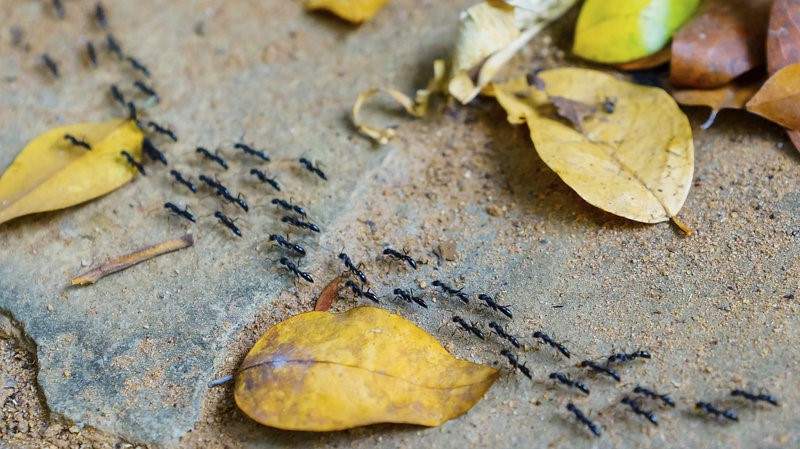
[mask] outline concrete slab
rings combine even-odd
[[[709,131],[699,131],[703,113],[689,111],[696,134],[696,183],[680,216],[697,234],[687,239],[668,224],[644,226],[611,216],[587,205],[537,158],[524,129],[507,126],[502,110],[488,99],[464,109],[439,102],[428,119],[412,121],[388,109],[372,108],[376,120],[399,124],[400,138],[380,149],[356,135],[348,123],[349,109],[358,92],[372,86],[393,86],[408,92],[425,84],[433,57],[446,55],[453,42],[457,12],[471,2],[393,2],[373,20],[359,27],[345,26],[325,15],[307,14],[294,2],[172,2],[168,8],[152,0],[134,3],[106,4],[113,31],[125,49],[150,66],[163,102],[148,112],[180,133],[179,144],[163,146],[172,164],[187,173],[212,173],[247,197],[252,209],[245,215],[227,205],[223,211],[242,218],[243,239],[235,238],[209,216],[220,206],[209,191],[192,197],[170,182],[163,168],[95,202],[64,211],[23,218],[0,227],[0,309],[20,321],[37,348],[40,388],[54,417],[82,423],[133,441],[168,447],[542,447],[795,447],[800,445],[800,414],[790,405],[798,401],[798,240],[800,236],[800,158],[780,129],[745,113],[724,112]],[[497,317],[474,304],[467,309],[440,298],[425,313],[391,301],[389,293],[396,285],[431,291],[430,280],[461,278],[467,290],[488,292],[514,308],[515,319],[506,324],[529,345],[522,358],[534,372],[535,382],[508,371],[471,412],[440,427],[379,426],[327,434],[285,432],[258,426],[234,408],[229,386],[207,391],[207,380],[232,372],[254,341],[275,322],[312,307],[316,294],[340,269],[336,255],[343,247],[366,271],[386,307],[408,317],[441,339],[455,355],[505,368],[498,341],[476,342],[447,324],[454,312],[484,322]],[[107,98],[107,85],[115,81],[130,91],[132,72],[103,53],[99,70],[89,69],[79,57],[85,38],[103,39],[86,16],[95,2],[67,2],[67,21],[54,20],[46,2],[1,6],[0,28],[24,30],[24,43],[14,48],[4,36],[5,57],[0,60],[0,167],[6,167],[26,141],[50,127],[123,114]],[[278,159],[303,156],[323,162],[330,181],[317,180],[297,168],[274,168],[287,196],[306,206],[324,233],[299,237],[311,254],[301,265],[318,279],[314,286],[296,285],[272,260],[280,255],[262,242],[268,233],[288,231],[269,201],[274,196],[246,175],[256,161],[234,154],[230,146],[243,133]],[[147,262],[82,289],[68,287],[68,280],[90,263],[184,233],[186,226],[162,210],[163,201],[186,201],[201,218],[192,248]],[[589,376],[593,394],[585,400],[550,384],[546,375],[557,368],[584,378],[574,362],[638,348],[649,348],[655,359],[621,367],[621,385]],[[731,388],[761,388],[778,395],[784,405],[777,409],[734,403],[742,419],[734,427],[700,418],[691,410],[696,399],[723,400]],[[679,408],[661,412],[662,426],[650,428],[617,403],[637,382],[672,393]],[[555,63],[553,55],[568,49],[569,25],[548,31],[556,50],[542,37],[515,62],[508,75]],[[602,439],[590,439],[563,407],[573,400],[605,429]],[[194,147],[224,145],[232,168],[223,173],[194,157]],[[425,263],[413,272],[378,257],[385,245],[407,249]],[[577,360],[564,361],[530,337],[539,329],[568,344]],[[46,51],[62,62],[63,79],[54,82],[37,68],[39,53]],[[437,259],[437,246],[456,241],[456,261]],[[340,311],[357,304],[347,298],[336,304]]]

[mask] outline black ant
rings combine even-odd
[[[657,416],[651,411],[642,409],[639,404],[635,400],[625,396],[620,402],[629,406],[633,412],[644,417],[654,425],[657,426],[659,424]]]
[[[296,205],[291,204],[291,203],[281,199],[277,198],[272,198],[271,203],[291,212],[295,212],[301,216],[307,219],[307,214],[305,210],[301,207]]]
[[[563,345],[559,343],[554,340],[549,336],[540,331],[536,331],[533,335],[533,337],[543,340],[547,344],[561,352],[565,357],[570,358],[570,351]]]
[[[417,269],[417,261],[415,260],[406,253],[402,253],[391,248],[386,248],[383,252],[384,255],[387,255],[393,258],[407,262],[412,268]]]
[[[300,228],[308,229],[312,231],[317,233],[321,232],[320,228],[316,224],[299,220],[293,217],[287,216],[283,216],[281,220],[282,222],[287,223]]]
[[[492,321],[488,326],[494,330],[497,335],[508,340],[511,344],[517,348],[520,348],[521,346],[517,338],[509,334],[497,323]]]
[[[148,121],[148,126],[149,126],[159,133],[167,136],[176,143],[178,138],[174,131],[168,128],[160,126],[160,125],[152,121]]]
[[[353,263],[349,257],[346,253],[342,252],[338,256],[344,263],[347,269],[351,271],[354,274],[361,280],[362,284],[367,284],[368,281],[364,273],[355,265]]]
[[[393,292],[394,294],[408,302],[413,302],[427,309],[428,307],[424,300],[420,298],[413,295],[413,292],[404,290],[400,288],[395,288]],[[483,334],[481,333],[480,337],[483,338]]]
[[[494,310],[502,313],[508,317],[513,319],[513,315],[509,307],[511,306],[501,306],[496,303],[492,298],[485,294],[481,294],[477,297],[486,303],[487,306]]]
[[[459,316],[454,316],[451,321],[458,323],[461,327],[483,340],[484,336],[483,332],[479,329],[477,327],[474,323],[472,325],[468,323],[462,318]]]
[[[249,212],[249,207],[246,201],[241,197],[241,193],[237,194],[237,196],[233,197],[227,188],[217,189],[217,194],[223,196],[224,199],[228,201],[236,204],[246,212]]]
[[[174,213],[179,215],[183,217],[192,222],[196,222],[195,216],[188,212],[188,205],[183,210],[178,207],[174,204],[170,202],[164,203],[164,207],[168,209]]]
[[[267,183],[273,187],[276,191],[281,191],[280,185],[275,178],[270,178],[263,172],[255,168],[252,168],[249,173],[254,175],[262,182]]]
[[[73,136],[69,134],[65,134],[63,139],[67,140],[73,145],[85,148],[87,150],[92,150],[92,148],[89,143],[83,140],[78,139]]]
[[[250,155],[256,156],[260,158],[265,161],[271,161],[270,157],[262,151],[258,151],[246,144],[242,143],[236,143],[233,148],[241,149],[246,153]]]
[[[630,361],[639,358],[645,358],[650,359],[651,355],[648,351],[640,350],[629,354],[627,353],[622,353],[614,354],[608,357],[607,364],[618,362]]]
[[[620,382],[621,378],[617,372],[611,369],[602,366],[590,360],[585,360],[580,363],[580,367],[588,368],[605,375],[612,377],[615,381]]]
[[[375,302],[379,302],[377,296],[373,293],[367,290],[363,290],[355,284],[351,279],[345,282],[345,286],[351,289],[353,293],[360,297],[365,297]]]
[[[174,169],[169,172],[175,179],[178,182],[184,185],[188,188],[194,193],[196,193],[197,189],[196,185],[190,181],[184,178],[181,173]]]
[[[138,80],[133,83],[133,85],[145,94],[156,99],[156,102],[160,102],[160,97],[156,91],[151,87]]]
[[[117,101],[123,106],[126,106],[126,102],[121,92],[117,86],[112,84],[110,87],[110,90],[113,98]]]
[[[65,15],[65,10],[63,4],[61,0],[52,0],[53,5],[56,11],[56,13],[59,19],[63,19]]]
[[[220,222],[231,230],[235,234],[240,237],[242,237],[241,231],[234,223],[234,221],[229,218],[219,211],[215,211],[214,215]]]
[[[142,129],[142,125],[138,117],[138,112],[134,104],[134,103],[129,101],[128,103],[127,101],[127,105],[129,116],[129,120],[132,120],[136,124],[138,128]]]
[[[120,46],[113,36],[109,33],[106,37],[106,42],[108,50],[116,55],[118,59],[123,60],[124,56],[123,52]]]
[[[722,416],[730,420],[734,421],[738,421],[738,417],[733,411],[720,409],[710,403],[704,402],[696,402],[695,408],[701,411],[717,416]]]
[[[140,62],[134,58],[130,56],[125,57],[127,60],[135,70],[140,71],[145,77],[150,78],[151,75],[149,69]]]
[[[573,387],[578,389],[587,395],[590,395],[590,390],[586,385],[581,382],[570,379],[568,375],[560,372],[553,372],[549,374],[549,378],[557,381],[566,386]]]
[[[93,67],[97,67],[97,58],[95,48],[92,42],[91,41],[87,41],[86,46],[87,54],[91,63]]]
[[[124,150],[119,153],[127,160],[127,161],[130,165],[137,169],[140,174],[145,175],[146,175],[146,173],[144,167],[138,162],[137,162],[131,154]]]
[[[304,166],[310,172],[315,174],[324,180],[327,180],[325,173],[317,167],[313,165],[309,160],[303,157],[298,160],[300,164]]]
[[[603,107],[606,113],[610,114],[616,111],[615,110],[615,109],[617,98],[615,97],[612,98],[606,97],[603,103]]]
[[[196,147],[196,153],[199,153],[205,158],[215,162],[227,170],[228,166],[227,162],[217,154],[213,154],[209,152],[206,148],[200,147]]]
[[[95,17],[99,26],[103,29],[107,29],[108,25],[104,8],[100,2],[98,2],[95,7]]]
[[[160,161],[163,165],[167,166],[167,160],[165,156],[152,142],[149,138],[144,138],[142,141],[142,148],[147,155],[154,161]]]
[[[301,256],[306,256],[306,250],[299,245],[291,242],[279,235],[271,234],[268,239],[275,242],[280,245],[297,253]]]
[[[524,364],[520,364],[516,356],[507,349],[503,349],[500,354],[507,357],[511,366],[520,370],[524,375],[530,379],[532,379],[532,375],[529,369]]]
[[[206,176],[201,174],[198,179],[217,191],[217,194],[223,195],[227,192],[229,196],[230,194],[227,188],[219,182]]]
[[[666,394],[660,394],[646,388],[637,385],[632,392],[638,393],[651,398],[660,400],[671,407],[675,407],[675,403],[673,399]]]
[[[731,391],[730,395],[736,397],[738,396],[753,402],[762,401],[767,402],[777,407],[779,404],[777,400],[774,396],[767,394],[756,394],[743,390],[736,389]]]
[[[296,276],[298,276],[302,278],[310,283],[315,283],[312,277],[309,273],[299,270],[295,264],[290,261],[285,257],[283,257],[278,261]]]
[[[592,433],[596,436],[601,436],[601,428],[587,417],[577,406],[576,406],[571,402],[567,404],[566,408],[575,415],[576,419],[587,426]]]
[[[59,72],[58,65],[46,52],[41,56],[44,63],[55,78],[60,78],[60,74]]]
[[[463,292],[462,289],[455,289],[449,286],[438,280],[434,280],[431,285],[435,286],[440,287],[445,293],[451,296],[455,296],[462,300],[463,302],[468,303],[469,301],[469,295]]]

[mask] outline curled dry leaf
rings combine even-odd
[[[0,223],[28,214],[66,208],[96,198],[116,189],[135,177],[136,169],[131,167],[120,154],[120,150],[126,150],[137,160],[141,160],[141,145],[144,135],[132,120],[116,119],[104,122],[71,125],[49,130],[28,143],[0,178]],[[65,134],[84,141],[91,146],[91,151],[66,140]]]
[[[690,18],[699,4],[699,0],[587,0],[582,8],[577,21],[573,50],[576,55],[589,60],[606,63],[624,63],[648,56],[662,49],[676,30]]]
[[[672,44],[672,54],[670,74],[670,82],[676,86],[704,88],[713,88],[721,86],[731,81],[738,76],[764,63],[764,45],[768,20],[769,8],[772,0],[708,0],[701,6],[697,15],[675,34]]]
[[[768,73],[772,75],[785,66],[796,63],[800,63],[800,3],[796,0],[774,0],[770,15],[767,39],[767,57]]]
[[[746,106],[748,111],[762,116],[791,130],[800,129],[800,62],[783,68],[769,78],[761,88],[748,102]]]
[[[465,104],[475,98],[509,60],[549,23],[564,14],[577,0],[513,0],[506,1],[490,0],[472,6],[461,14],[457,43],[451,56],[449,66],[442,60],[434,60],[434,76],[426,89],[418,90],[414,100],[394,89],[372,88],[360,94],[353,109],[353,123],[359,131],[381,144],[386,143],[397,134],[394,129],[364,124],[359,117],[359,111],[368,98],[380,92],[389,93],[411,116],[420,117],[425,114],[430,96],[435,93],[446,92]]]
[[[451,61],[448,88],[448,93],[464,104],[469,103],[497,74],[500,69],[522,48],[548,24],[563,15],[577,0],[518,0],[514,2],[487,1],[473,6],[461,14],[457,43]],[[474,82],[471,76],[477,69],[477,77]]]
[[[701,125],[701,129],[708,129],[713,123],[719,111],[723,109],[743,109],[748,100],[755,94],[763,83],[763,77],[749,77],[745,76],[738,79],[724,86],[713,89],[676,89],[671,92],[672,95],[679,104],[690,106],[708,106],[713,110],[706,122]]]
[[[316,10],[321,9],[329,11],[343,19],[353,23],[360,23],[371,19],[389,0],[304,0],[303,7],[308,10]]]
[[[671,97],[661,89],[642,86],[618,80],[607,74],[589,69],[563,68],[540,72],[539,76],[545,83],[545,91],[541,91],[520,80],[494,86],[493,93],[506,111],[511,124],[527,122],[535,148],[542,160],[587,202],[614,214],[644,223],[656,223],[672,219],[684,232],[691,232],[676,219],[691,187],[694,161],[691,129],[688,120]],[[601,105],[605,98],[617,97],[614,113],[599,112],[583,119],[581,131],[553,116],[553,108],[548,97],[558,96],[589,105]]]
[[[360,307],[341,314],[314,311],[297,315],[269,329],[249,352],[235,376],[234,397],[239,408],[258,423],[283,429],[310,431],[333,431],[382,422],[402,423],[436,426],[467,412],[483,395],[498,377],[499,370],[454,358],[431,336],[415,325],[401,317],[378,308]]]

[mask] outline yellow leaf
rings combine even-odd
[[[573,50],[575,54],[586,59],[606,63],[622,63],[645,57],[662,49],[677,29],[690,18],[699,5],[699,0],[587,0],[582,7],[576,26],[575,39]]]
[[[545,83],[544,92],[520,80],[493,86],[493,93],[506,111],[511,124],[527,121],[533,143],[542,160],[586,201],[606,211],[640,222],[653,223],[672,220],[685,231],[690,232],[674,218],[683,205],[691,186],[694,161],[691,129],[688,120],[671,97],[663,90],[624,82],[602,72],[587,69],[564,68],[540,72],[537,76]],[[598,112],[583,119],[579,130],[554,115],[550,97],[562,97],[575,102],[598,106]],[[616,98],[614,113],[605,113],[600,106],[606,98]]]
[[[269,329],[249,352],[235,377],[234,397],[239,408],[258,423],[283,429],[310,431],[330,431],[383,422],[404,423],[435,426],[467,412],[483,395],[499,375],[499,370],[454,358],[433,337],[403,318],[378,308],[360,307],[341,314],[313,311],[295,316]]]
[[[144,135],[132,120],[116,119],[104,122],[71,125],[50,130],[38,136],[26,146],[0,178],[0,223],[28,214],[66,208],[95,198],[114,190],[132,179],[137,171],[119,154],[123,149],[129,152],[137,161],[141,159],[141,145]],[[64,136],[70,135],[89,144],[91,151],[71,143]]]
[[[354,23],[360,23],[371,19],[377,11],[383,7],[388,0],[304,0],[304,7],[308,10],[322,9],[327,10],[348,21]]]

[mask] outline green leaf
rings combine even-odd
[[[623,63],[650,55],[664,47],[674,33],[693,15],[699,4],[699,0],[587,0],[582,7],[577,23],[573,52],[582,58],[604,63]]]

